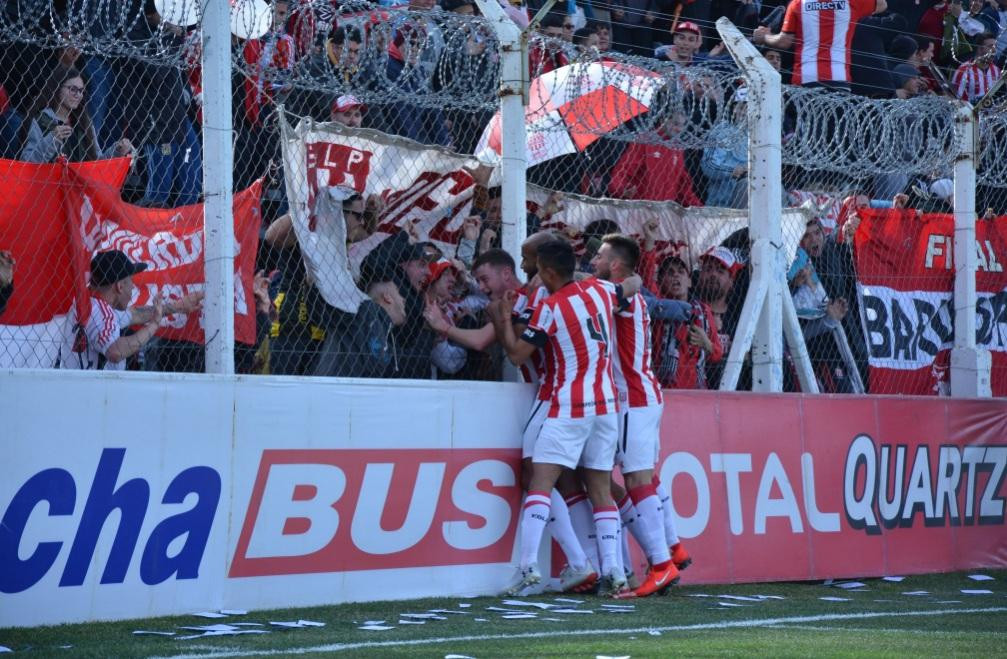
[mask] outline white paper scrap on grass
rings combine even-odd
[[[719,601],[718,600],[717,604],[722,607],[739,607],[746,606],[746,605],[729,602]]]
[[[883,581],[892,582],[901,582],[906,578],[903,576],[886,576],[882,578]]]
[[[488,622],[488,619],[482,618],[474,618],[473,620],[476,622]]]
[[[175,632],[158,631],[144,630],[135,630],[131,633],[134,635],[149,635],[170,636],[174,636]]]
[[[653,636],[661,636],[662,632],[658,630],[648,630],[648,635]]]
[[[829,596],[825,597],[819,597],[819,599],[825,601],[838,602],[842,602],[851,601],[850,598]]]
[[[849,589],[853,589],[865,587],[866,585],[865,583],[857,581],[849,581],[851,582],[834,583],[833,586],[836,587],[849,590]]]
[[[961,589],[961,593],[965,594],[976,595],[989,594],[993,594],[993,591],[986,589]]]
[[[249,612],[247,610],[237,609],[221,609],[219,613],[226,615],[245,615]]]
[[[250,634],[264,634],[269,632],[262,630],[213,630],[209,631],[206,631],[201,634],[192,635],[177,637],[177,640],[188,640],[198,638],[221,636],[241,635]]]
[[[465,655],[455,654],[449,654],[445,655],[444,659],[474,659],[476,658]]]
[[[444,613],[448,614],[463,615],[468,615],[468,612],[446,609],[431,609],[427,612],[438,614]]]
[[[213,624],[215,625],[192,626],[181,626],[180,629],[199,631],[237,631],[237,627],[227,624]]]
[[[588,609],[583,610],[577,609],[573,609],[565,608],[563,609],[554,609],[550,610],[550,613],[557,614],[557,613],[576,614],[593,614],[595,611]]]
[[[395,626],[377,625],[365,625],[357,628],[361,630],[374,631],[382,631],[395,629]]]
[[[541,618],[538,620],[546,621],[559,622],[563,622],[564,620],[565,619],[555,618]]]
[[[962,601],[960,600],[941,600],[936,602],[936,603],[943,604],[953,604],[962,603]]]
[[[753,596],[761,600],[766,600],[770,599],[777,600],[783,600],[787,599],[783,596],[773,595],[765,595],[759,594],[761,595],[755,595]]]
[[[366,620],[359,624],[368,625],[378,625],[385,624],[386,620]]]
[[[190,615],[199,617],[210,618],[224,618],[228,616],[225,614],[212,611],[204,611],[202,612],[197,612]]]
[[[488,611],[493,611],[505,613],[523,613],[526,612],[520,609],[498,607],[490,606],[485,608]]]
[[[756,602],[763,601],[763,598],[756,596],[746,596],[727,594],[722,594],[717,597],[723,599],[727,599],[741,601],[754,601]]]
[[[301,627],[324,627],[326,623],[322,622],[312,621],[301,619],[297,621]]]
[[[458,603],[457,607],[458,606],[460,608],[469,608],[473,605],[470,603]]]
[[[686,595],[689,597],[706,598],[714,597],[713,596],[713,595],[701,593],[694,593]]]
[[[974,581],[991,581],[995,579],[988,575],[980,574],[973,574],[968,576],[968,578]]]
[[[921,591],[907,591],[902,593],[903,595],[910,596],[918,596],[929,595],[928,591],[919,590]]]
[[[554,598],[554,601],[559,602],[570,604],[581,604],[585,601],[581,599],[577,599],[558,597],[560,598]]]
[[[630,655],[618,656],[596,655],[596,659],[631,659]]]
[[[238,622],[236,623],[231,623],[234,627],[247,626],[257,626],[259,627],[264,626],[263,623],[251,622]]]
[[[424,625],[426,621],[422,620],[407,620],[402,619],[398,620],[398,625]]]
[[[14,651],[5,646],[0,646],[0,653],[10,653]]]
[[[504,619],[510,619],[514,620],[523,619],[537,619],[537,614],[531,613],[523,613],[519,614],[505,614],[501,616]]]
[[[636,605],[628,604],[613,604],[605,603],[600,605],[602,609],[603,608],[614,609],[634,609]]]
[[[399,617],[407,618],[424,619],[445,619],[444,617],[434,613],[400,613]]]
[[[515,600],[510,599],[508,600],[503,600],[502,604],[509,606],[530,607],[539,608],[537,609],[546,610],[560,607],[559,605],[547,603]]]

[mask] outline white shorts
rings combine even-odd
[[[550,402],[536,399],[533,404],[529,417],[524,427],[522,437],[522,458],[531,458],[533,455],[534,448],[541,431],[544,422],[548,416],[550,406]]]
[[[608,471],[613,468],[618,437],[618,413],[578,418],[546,418],[533,451],[533,461],[537,463],[558,464],[573,470],[579,465],[589,469]]]
[[[617,457],[622,473],[631,473],[654,468],[658,461],[660,449],[660,427],[663,409],[663,404],[649,406],[629,408],[620,413],[620,422]]]

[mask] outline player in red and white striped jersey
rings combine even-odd
[[[752,42],[787,51],[793,44],[795,52],[791,83],[797,85],[815,85],[849,90],[850,83],[850,64],[852,40],[856,24],[864,17],[885,11],[887,4],[886,0],[790,0],[786,10],[781,32],[774,35],[767,26],[761,26],[755,29],[752,36]]]
[[[618,511],[611,498],[610,482],[617,437],[616,392],[612,370],[611,339],[616,295],[596,281],[574,282],[576,258],[570,245],[564,242],[549,242],[538,247],[538,275],[551,294],[536,310],[526,330],[518,338],[509,319],[512,309],[513,297],[491,304],[491,314],[498,337],[511,360],[517,363],[525,362],[536,349],[546,346],[554,369],[549,413],[534,448],[532,477],[521,520],[520,535],[520,580],[507,593],[518,594],[541,580],[537,565],[537,554],[550,509],[550,494],[564,469],[583,467],[589,497],[593,505],[601,565],[607,589],[618,595],[626,590],[626,577],[618,569]]]
[[[522,285],[516,277],[514,259],[503,250],[491,249],[480,255],[473,264],[472,273],[482,292],[492,300],[500,300],[507,292],[517,295],[511,319],[517,335],[523,332],[538,305],[550,294],[545,287],[537,286],[529,298],[527,285]],[[560,574],[560,589],[569,590],[590,587],[597,581],[597,551],[585,551],[585,544],[589,549],[597,545],[592,538],[591,544],[579,540],[589,536],[589,532],[575,530],[568,507],[562,495],[554,488],[550,493],[551,506],[548,524],[552,537],[558,542],[568,561]],[[522,441],[522,486],[526,491],[531,479],[533,449],[548,412],[551,395],[552,375],[544,350],[537,350],[528,361],[520,365],[524,381],[538,385],[538,391],[529,416],[524,426]],[[497,339],[492,324],[476,329],[461,329],[454,326],[433,307],[428,307],[425,315],[432,328],[458,344],[474,350],[486,350]],[[534,278],[538,269],[535,254],[538,245],[559,239],[555,234],[544,232],[529,237],[522,246],[524,272],[530,281]],[[579,529],[593,526],[589,507],[585,502],[574,511]]]
[[[621,432],[617,455],[627,491],[613,484],[613,492],[619,501],[623,520],[647,555],[651,565],[647,578],[636,591],[637,596],[646,596],[665,589],[678,581],[679,571],[671,553],[673,544],[683,565],[690,561],[672,528],[672,538],[668,538],[661,500],[653,480],[660,447],[660,426],[663,409],[663,400],[658,381],[651,368],[651,352],[650,320],[647,305],[642,295],[638,293],[628,300],[628,306],[615,314],[615,341],[618,348],[615,363],[615,377],[619,393]],[[640,262],[640,248],[635,240],[624,235],[612,234],[602,238],[602,245],[591,263],[598,277],[617,284],[634,273]]]
[[[992,61],[996,43],[996,36],[989,34],[982,34],[978,40],[978,47],[974,59],[959,66],[952,78],[952,86],[958,98],[971,102],[976,102],[985,96],[1000,77],[1002,70]]]

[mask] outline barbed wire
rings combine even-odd
[[[977,182],[981,185],[999,188],[1007,188],[1007,112],[1002,105],[998,111],[980,113],[979,119],[979,132],[977,172]]]

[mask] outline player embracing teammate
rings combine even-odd
[[[661,591],[678,581],[678,571],[691,562],[675,536],[669,509],[666,515],[653,473],[657,458],[662,398],[650,368],[649,323],[645,302],[638,292],[640,279],[633,274],[640,250],[633,240],[622,236],[607,236],[595,262],[602,279],[575,280],[576,258],[571,246],[562,240],[540,241],[535,250],[537,274],[549,295],[525,312],[526,327],[518,333],[512,320],[517,296],[510,292],[489,306],[496,336],[512,361],[521,364],[537,355],[546,358],[545,377],[550,380],[548,401],[536,401],[540,411],[549,403],[538,433],[525,433],[526,453],[531,452],[532,470],[519,526],[519,578],[507,594],[525,594],[542,580],[536,560],[543,534],[558,499],[553,491],[561,477],[572,480],[574,470],[583,482],[593,513],[594,536],[581,523],[577,530],[586,551],[600,563],[602,593],[616,597],[641,596]],[[646,580],[635,592],[629,588],[622,559],[620,512],[613,499],[612,471],[618,455],[632,504],[624,506],[623,521],[630,515],[639,533],[634,533],[652,563]],[[586,552],[575,551],[581,563]],[[570,516],[578,520],[571,505]]]

